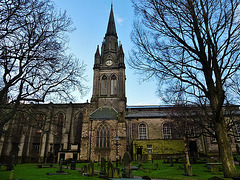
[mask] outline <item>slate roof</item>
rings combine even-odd
[[[90,119],[93,120],[118,120],[118,112],[112,107],[104,106],[106,107],[100,107],[92,113],[90,115]]]
[[[133,111],[131,112],[127,112],[126,116],[124,117],[129,118],[140,118],[155,117],[166,117],[170,115],[168,112],[160,111]]]

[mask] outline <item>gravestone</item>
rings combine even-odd
[[[66,172],[62,171],[63,159],[60,159],[59,169],[60,170],[55,172],[57,173],[45,173],[48,175],[69,175],[69,173],[64,173]]]
[[[132,178],[131,165],[131,156],[129,152],[125,152],[123,159],[124,166],[124,170],[122,175],[124,179],[125,178]]]
[[[147,166],[145,170],[146,173],[150,173],[149,168]]]
[[[143,170],[143,165],[141,163],[138,167],[138,170]]]
[[[98,155],[98,164],[96,165],[100,166],[101,164],[100,159],[100,155]]]
[[[55,172],[57,173],[45,173],[48,175],[69,175],[69,173],[64,173],[66,172],[62,171],[63,159],[60,159],[59,169],[60,170]]]
[[[79,172],[82,174],[83,172],[84,174],[84,167],[81,167]]]
[[[138,165],[142,164],[141,163],[141,154],[139,154],[137,155],[138,161]]]
[[[170,165],[172,168],[173,164],[173,159],[174,158],[170,157]]]
[[[156,162],[155,166],[155,170],[159,170],[159,166]]]
[[[152,156],[152,164],[154,164],[154,158]]]
[[[102,157],[101,160],[101,165],[100,170],[99,177],[102,178],[106,179],[107,178],[106,165],[106,161],[104,157]]]
[[[218,174],[219,173],[219,169],[217,165],[212,165],[211,168],[212,173],[214,174]]]
[[[87,173],[88,172],[87,167],[87,165],[84,165],[84,173]]]
[[[64,173],[64,171],[62,171],[62,167],[63,159],[60,159],[59,171],[56,172],[59,173]]]
[[[122,158],[123,157],[119,156],[119,165],[122,165]]]
[[[90,160],[89,167],[89,174],[94,175],[94,163],[91,161]]]
[[[120,169],[118,168],[114,168],[113,177],[114,178],[119,178],[120,176]]]
[[[71,161],[70,169],[72,170],[76,170],[76,161]]]
[[[114,170],[114,164],[113,166],[112,162],[109,161],[108,164],[108,178],[113,178]]]

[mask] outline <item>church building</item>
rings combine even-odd
[[[124,54],[122,44],[119,42],[115,24],[113,9],[111,6],[109,19],[106,32],[101,47],[97,46],[94,62],[93,73],[94,73],[92,98],[90,103],[79,103],[57,104],[53,103],[45,104],[26,104],[22,105],[23,112],[17,115],[14,119],[7,123],[5,127],[5,133],[0,140],[0,161],[6,161],[12,158],[13,154],[19,163],[30,162],[57,162],[61,158],[65,160],[72,159],[79,161],[87,161],[91,160],[98,161],[103,157],[109,160],[115,161],[123,156],[126,151],[129,151],[133,159],[136,159],[139,153],[145,160],[162,158],[168,156],[183,156],[185,146],[182,138],[175,137],[172,122],[171,115],[173,111],[177,111],[179,108],[172,106],[127,106],[127,101],[125,83],[126,82]],[[218,152],[217,141],[210,137],[201,135],[199,136],[193,136],[189,141],[189,151],[193,154],[199,154],[210,155]],[[233,151],[236,151],[236,144],[240,143],[240,138],[231,137],[232,147]],[[240,137],[240,125],[234,132]],[[193,134],[195,133],[194,126],[191,130]],[[234,108],[238,111],[238,106]]]

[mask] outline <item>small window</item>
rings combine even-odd
[[[163,138],[166,139],[172,139],[172,128],[170,123],[165,123],[163,126]]]
[[[147,128],[145,123],[141,123],[139,126],[139,138],[142,139],[147,139]]]
[[[152,149],[152,145],[147,145],[147,153],[151,154],[152,153],[153,153]]]

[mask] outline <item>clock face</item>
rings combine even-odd
[[[112,60],[107,60],[106,63],[107,66],[111,66],[113,64]]]

